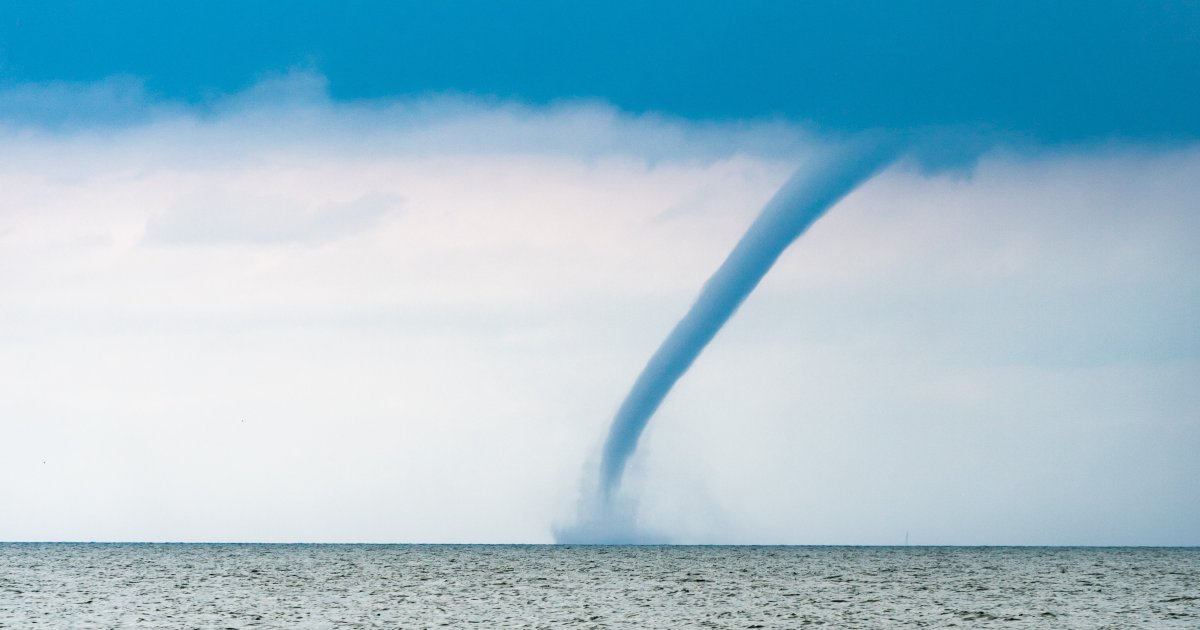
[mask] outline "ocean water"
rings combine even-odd
[[[839,628],[935,627],[1004,628],[1200,628],[1200,549],[1134,548],[749,547],[426,546],[416,545],[23,544],[0,544],[0,628],[562,628],[791,628],[821,626]]]

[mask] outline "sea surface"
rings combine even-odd
[[[0,544],[0,628],[562,628],[792,628],[820,626],[838,628],[1200,628],[1200,548],[691,547],[170,544],[15,544]]]

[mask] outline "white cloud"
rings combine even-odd
[[[327,203],[316,206],[306,205],[305,200],[291,197],[265,197],[249,192],[239,194],[220,190],[200,192],[180,199],[164,212],[150,219],[146,227],[146,239],[151,242],[177,244],[264,243],[315,242],[342,237],[374,227],[382,217],[398,205],[398,199],[387,195],[365,195],[344,203]]]
[[[818,138],[785,124],[700,124],[623,114],[594,103],[547,108],[441,99],[337,105],[322,98],[320,82],[301,75],[198,109],[136,105],[154,113],[64,128],[10,122],[0,139],[0,431],[0,539],[543,541],[569,514],[584,466],[638,369],[780,181],[818,148]],[[967,176],[931,175],[900,165],[848,198],[792,249],[680,385],[651,427],[634,475],[646,521],[687,541],[894,542],[909,528],[918,542],[1197,543],[1198,512],[1187,481],[1198,476],[1197,333],[1200,151],[1187,147],[1093,149],[1036,156],[991,153]]]

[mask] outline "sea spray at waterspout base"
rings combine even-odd
[[[896,154],[893,145],[858,143],[842,148],[817,163],[803,166],[778,190],[704,287],[686,315],[679,321],[648,362],[616,414],[603,447],[597,486],[586,498],[576,526],[558,532],[559,542],[616,542],[638,539],[629,505],[618,507],[615,497],[627,465],[648,422],[679,378],[683,375],[706,346],[766,274],[784,250],[831,207],[893,160]]]

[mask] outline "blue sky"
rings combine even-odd
[[[1199,11],[1197,3],[689,3],[388,3],[12,3],[0,14],[0,436],[0,540],[138,540],[368,542],[545,542],[573,517],[612,416],[647,359],[787,175],[865,132],[890,131],[919,147],[841,201],[788,250],[652,418],[625,480],[638,524],[678,542],[864,544],[955,544],[1200,544],[1200,256]]]

